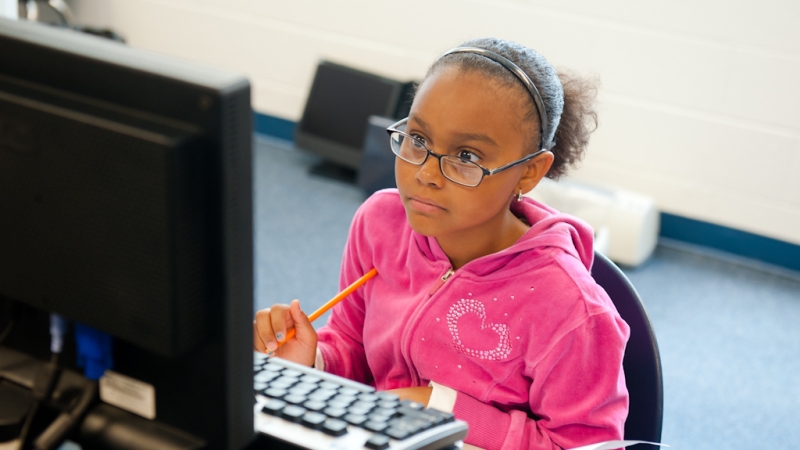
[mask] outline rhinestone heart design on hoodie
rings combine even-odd
[[[464,354],[484,360],[502,360],[507,358],[511,351],[511,345],[509,337],[509,329],[508,325],[500,323],[486,323],[486,313],[484,305],[480,301],[473,299],[461,299],[460,301],[451,306],[447,315],[448,327],[457,350]],[[493,349],[489,350],[479,350],[467,347],[463,344],[461,339],[462,333],[477,332],[485,330],[490,330],[495,332],[499,339],[497,346]],[[481,319],[480,330],[459,330],[459,319],[467,314],[475,314]]]

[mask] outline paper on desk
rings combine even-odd
[[[610,450],[627,447],[632,445],[639,444],[649,444],[658,446],[669,447],[669,445],[645,441],[635,440],[616,440],[612,441],[607,441],[571,449],[569,450]]]

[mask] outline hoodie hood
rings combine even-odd
[[[499,252],[481,257],[466,264],[462,269],[482,277],[503,268],[509,269],[517,265],[525,263],[531,259],[530,255],[523,255],[532,252],[544,254],[555,251],[563,252],[579,260],[587,270],[591,269],[593,261],[593,229],[588,224],[577,218],[559,212],[531,198],[523,197],[522,201],[511,201],[511,210],[517,217],[524,218],[531,227],[515,244]],[[421,251],[434,260],[449,260],[439,245],[435,238],[418,234],[412,231]]]

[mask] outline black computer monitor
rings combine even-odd
[[[3,344],[42,358],[48,355],[47,315],[52,312],[112,335],[114,371],[155,387],[155,420],[202,439],[208,448],[242,449],[253,438],[252,352],[253,254],[251,147],[252,118],[249,81],[238,75],[130,48],[122,44],[68,30],[37,24],[0,19],[0,302],[16,306],[17,324]],[[61,364],[75,368],[74,361],[61,357]]]
[[[295,131],[295,143],[298,148],[312,152],[334,163],[353,169],[359,169],[363,143],[369,117],[373,115],[395,117],[402,114],[410,103],[408,95],[413,87],[412,83],[404,83],[328,61],[321,61],[318,66],[302,117]]]

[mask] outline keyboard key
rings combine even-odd
[[[327,381],[323,381],[323,382],[319,384],[320,389],[328,389],[336,391],[338,390],[339,386],[338,384]]]
[[[310,400],[314,400],[316,402],[327,402],[330,397],[326,394],[322,394],[318,391],[316,391],[308,395],[308,399]],[[347,406],[346,404],[345,407]]]
[[[339,393],[334,397],[331,399],[335,400],[346,401],[352,404],[356,401],[357,401],[357,397],[355,396]]]
[[[402,418],[396,418],[398,419],[393,419],[388,422],[390,427],[405,431],[409,434],[415,434],[425,429],[427,424],[425,422],[421,422],[414,419]]]
[[[309,389],[295,386],[288,389],[288,393],[296,395],[309,396],[313,390],[314,389]]]
[[[437,425],[453,421],[454,417],[451,413],[447,413],[443,412],[433,409],[426,409],[418,412],[415,417],[429,421],[433,425]]]
[[[294,378],[298,378],[303,376],[303,373],[296,370],[290,369],[286,369],[281,372],[282,376],[290,377]]]
[[[452,413],[440,411],[433,409],[426,409],[425,412],[429,414],[437,417],[442,420],[436,422],[437,424],[442,423],[447,423],[452,422],[456,419]]]
[[[300,423],[305,426],[314,429],[318,429],[322,427],[327,418],[325,415],[317,412],[310,411],[303,415]]]
[[[265,390],[268,386],[266,383],[256,382],[254,384],[254,390],[258,392]]]
[[[304,414],[307,413],[305,409],[299,406],[293,405],[286,405],[281,412],[281,416],[287,420],[294,422],[299,422]]]
[[[394,409],[381,408],[377,408],[373,410],[372,409],[372,414],[385,416],[392,417],[396,415],[396,410]]]
[[[358,390],[353,388],[342,387],[344,388],[339,389],[340,394],[345,395],[356,397],[357,396],[362,392]]]
[[[375,403],[369,402],[359,401],[354,402],[356,403],[351,404],[350,408],[362,408],[368,410],[366,411],[370,411],[373,409],[377,406]]]
[[[285,389],[275,388],[270,388],[265,391],[264,392],[265,395],[269,397],[278,399],[283,397],[287,395],[288,393]]]
[[[390,427],[383,432],[388,436],[397,440],[401,440],[406,438],[411,434],[406,431],[396,428],[394,428]]]
[[[382,450],[388,448],[390,440],[388,436],[383,435],[379,434],[375,434],[365,443],[365,447],[376,450]]]
[[[379,401],[380,397],[379,398],[376,394],[370,393],[361,393],[359,394],[358,395],[358,400],[361,401],[367,402],[376,403]]]
[[[398,415],[405,416],[414,417],[419,415],[419,411],[414,409],[409,408],[404,406],[401,406],[396,409]]]
[[[368,419],[371,421],[378,422],[388,422],[391,418],[391,416],[389,416],[378,414],[373,413],[368,415]]]
[[[265,383],[271,381],[276,378],[279,377],[279,374],[275,372],[269,371],[261,371],[254,376],[254,381],[260,382],[264,382]]]
[[[272,415],[280,415],[281,410],[288,404],[281,400],[275,399],[271,399],[266,402],[262,408],[262,412]]]
[[[283,400],[287,402],[292,404],[299,405],[304,403],[308,401],[307,397],[302,395],[290,394],[283,397]]]
[[[303,382],[315,384],[319,384],[322,380],[321,378],[311,375],[305,375],[300,378],[301,383],[302,382]]]
[[[325,421],[322,427],[322,431],[327,434],[334,436],[340,436],[347,433],[347,424],[345,421],[333,418]]]
[[[422,411],[413,409],[403,406],[401,406],[397,411],[399,415],[405,418],[410,419],[416,419],[421,420],[427,424],[435,424],[439,420],[437,416],[432,414],[427,413],[427,411],[423,410]]]
[[[424,405],[423,405],[419,403],[408,400],[404,400],[400,402],[401,406],[403,406],[416,410],[420,410],[424,409]]]
[[[274,382],[283,383],[287,383],[292,386],[299,382],[298,377],[294,377],[284,376],[282,373],[280,377],[275,379]]]
[[[309,400],[304,403],[302,406],[311,411],[320,411],[326,408],[327,407],[326,403],[317,401]]]
[[[284,381],[272,381],[268,383],[269,387],[287,390],[294,384],[292,383],[288,383]]]
[[[316,390],[319,386],[315,383],[309,383],[301,381],[300,382],[292,387],[300,389],[306,389],[310,391]]]
[[[390,409],[394,410],[399,407],[400,404],[399,401],[393,401],[385,400],[383,401],[379,401],[378,403],[378,407],[386,409]]]
[[[274,363],[266,363],[268,364],[264,365],[264,371],[281,372],[284,368]]]
[[[323,388],[321,385],[325,383],[320,383],[318,386],[320,387],[314,392],[316,393],[328,395],[330,397],[328,398],[333,397],[338,395],[338,391],[334,389]]]
[[[369,408],[351,406],[351,407],[346,408],[350,414],[366,416],[370,412]]]
[[[335,400],[331,400],[327,402],[328,405],[332,407],[347,409],[350,405],[348,402],[346,402]]]
[[[367,421],[367,417],[363,415],[349,414],[348,414],[343,417],[343,419],[349,423],[357,426],[361,426],[363,423]]]
[[[327,389],[318,389],[308,396],[309,398],[317,401],[326,401],[332,397],[336,395],[336,391],[331,390]]]
[[[419,427],[412,424],[407,419],[403,418],[397,418],[389,420],[389,427],[393,428],[397,428],[398,430],[402,430],[409,434],[414,434],[420,431]]]
[[[331,397],[331,401],[339,402],[347,404],[348,406],[350,405],[356,401],[356,397],[351,396],[339,395],[338,395],[332,398]]]
[[[347,414],[347,410],[343,408],[330,407],[326,407],[322,412],[328,416],[334,418],[340,418],[346,414]]]
[[[418,427],[420,431],[425,430],[435,425],[430,419],[423,417],[417,417],[415,418],[407,418],[408,423],[412,424]]]
[[[395,394],[394,394],[387,392],[379,392],[374,395],[376,395],[383,401],[394,401],[398,402],[400,401],[399,397]]]
[[[388,427],[388,423],[384,422],[366,421],[362,426],[362,427],[372,431],[378,432],[382,431]]]

